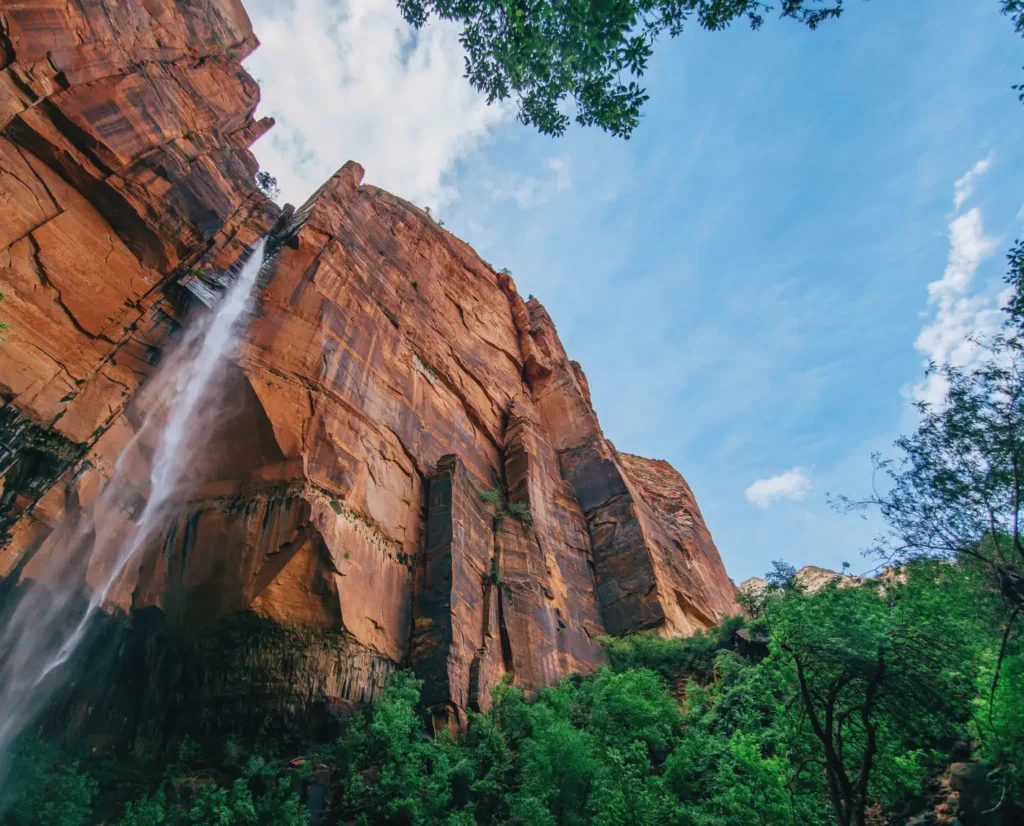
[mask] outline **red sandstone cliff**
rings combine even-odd
[[[109,607],[156,618],[170,642],[147,662],[139,724],[150,727],[176,703],[186,705],[210,727],[227,707],[256,718],[343,707],[370,698],[391,668],[409,664],[425,679],[424,697],[439,723],[459,722],[467,708],[487,706],[490,688],[508,674],[529,690],[602,662],[597,636],[647,629],[688,634],[734,610],[734,591],[688,485],[668,464],[618,453],[601,431],[580,365],[568,360],[545,309],[413,205],[362,183],[363,169],[348,163],[282,228],[277,209],[252,188],[256,165],[246,147],[271,124],[252,120],[259,89],[237,62],[257,45],[244,10],[235,0],[124,0],[8,3],[0,14],[0,317],[12,327],[0,349],[0,468],[2,472],[0,572],[8,584],[33,580],[33,558],[60,552],[58,527],[93,497],[134,428],[137,389],[190,305],[178,283],[196,270],[224,270],[276,222],[283,243],[231,380],[233,401],[202,468],[198,493],[180,507],[139,570],[127,571]]]

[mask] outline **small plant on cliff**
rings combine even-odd
[[[9,325],[4,322],[0,321],[0,333],[1,333],[10,329]],[[4,293],[0,293],[0,301],[2,301],[5,297]],[[4,340],[1,336],[0,338],[0,343]]]
[[[532,515],[528,504],[524,502],[510,501],[503,486],[498,487],[478,493],[479,500],[495,506],[501,515],[506,515],[516,519],[525,525],[532,525]]]
[[[255,178],[257,188],[271,200],[275,200],[280,194],[280,189],[277,179],[267,171],[262,170],[257,173]]]
[[[532,523],[532,515],[528,504],[524,502],[513,501],[509,501],[505,509],[508,514],[514,518],[528,525]]]
[[[480,500],[486,503],[494,505],[500,509],[504,507],[505,501],[504,491],[500,486],[489,490],[483,491],[478,494]]]

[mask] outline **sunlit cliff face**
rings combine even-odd
[[[56,662],[70,676],[78,663],[97,664],[89,680],[73,679],[59,707],[68,732],[81,728],[155,745],[183,720],[206,729],[273,719],[332,721],[377,693],[390,669],[409,665],[425,680],[424,699],[439,720],[458,724],[505,675],[531,690],[604,661],[596,637],[645,629],[680,635],[706,626],[733,609],[734,592],[689,486],[668,464],[620,454],[602,433],[581,367],[568,359],[546,310],[420,209],[363,181],[362,168],[347,163],[296,213],[283,215],[254,188],[249,142],[269,125],[251,118],[259,91],[236,62],[255,46],[243,9],[232,0],[211,0],[204,5],[120,3],[121,15],[70,6],[45,23],[64,70],[58,79],[35,51],[5,55],[46,102],[26,108],[17,96],[6,110],[0,162],[24,183],[1,202],[18,229],[0,238],[8,337],[0,349],[0,387],[5,389],[1,570],[15,645],[8,681],[21,692]],[[199,321],[181,281],[234,267],[267,234],[277,251],[236,354],[229,333],[211,362],[203,353],[232,294]],[[92,649],[68,656],[91,627],[82,617],[130,615],[129,644],[110,654],[129,681],[101,673]],[[45,24],[4,10],[10,32]],[[28,613],[53,633],[21,634]],[[50,597],[17,604],[36,582]]]

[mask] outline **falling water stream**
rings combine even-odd
[[[190,492],[190,469],[208,445],[210,432],[223,399],[223,372],[234,352],[251,310],[252,296],[263,261],[265,240],[259,240],[216,308],[190,324],[181,340],[164,359],[141,391],[145,413],[133,437],[120,453],[111,476],[93,503],[71,524],[59,525],[38,553],[44,554],[38,583],[26,589],[8,615],[0,619],[0,787],[2,790],[13,743],[60,685],[60,669],[88,637],[92,619],[126,570],[166,523],[174,503]],[[136,460],[142,448],[149,454],[148,479],[138,479]],[[82,590],[87,577],[92,589],[86,600]],[[141,506],[136,506],[140,495],[147,497]],[[0,794],[0,815],[5,806]]]

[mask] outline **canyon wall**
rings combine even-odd
[[[68,712],[152,745],[187,723],[201,730],[276,719],[332,724],[375,694],[392,668],[411,667],[424,679],[424,700],[437,726],[462,726],[467,709],[486,709],[492,687],[507,675],[528,691],[603,662],[598,636],[650,629],[669,635],[691,634],[735,610],[735,593],[688,485],[667,463],[618,453],[601,431],[581,366],[568,359],[545,308],[414,205],[363,182],[363,169],[349,162],[299,210],[282,212],[254,188],[255,162],[247,147],[272,124],[253,117],[259,89],[238,62],[256,46],[247,15],[234,0],[74,0],[7,4],[0,13],[0,316],[9,328],[0,347],[0,532],[0,601],[23,587],[46,587],[40,561],[62,553],[61,532],[90,502],[134,433],[145,398],[136,392],[190,313],[205,311],[187,287],[234,266],[258,237],[270,232],[276,257],[229,380],[231,401],[194,476],[194,490],[138,565],[125,572],[106,606],[108,616],[131,616],[137,640],[118,649],[127,686],[102,701],[96,688],[80,684],[62,701]],[[127,460],[143,469],[148,457],[142,444]],[[105,562],[93,560],[82,589]]]

